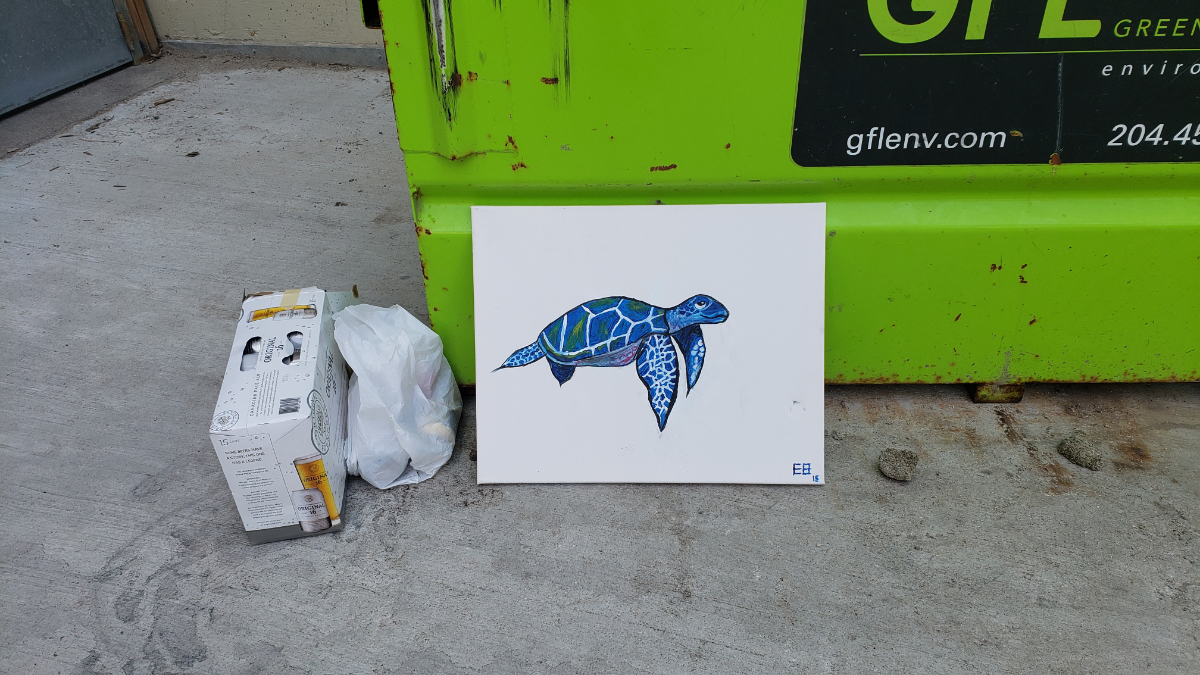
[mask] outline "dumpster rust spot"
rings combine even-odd
[[[1023,284],[1027,284],[1028,283],[1024,277],[1023,275],[1019,275],[1019,283]]]
[[[507,146],[510,145],[512,146],[513,150],[519,152],[519,149],[514,139],[511,135],[508,135],[505,145]]]
[[[467,81],[473,82],[478,80],[478,73],[472,72],[473,71],[468,71]]]
[[[956,322],[961,318],[962,314],[963,313],[959,313],[954,319],[955,323]]]
[[[424,212],[422,211],[423,201],[423,194],[419,186],[410,186],[410,199],[415,222],[419,222],[421,219],[420,214]]]
[[[1028,323],[1028,325],[1032,325],[1036,323],[1038,319],[1036,318],[1038,317],[1033,317]]]
[[[976,383],[973,388],[972,395],[973,402],[986,404],[991,403],[1018,403],[1022,400],[1026,385],[1017,384]]]
[[[839,372],[834,376],[824,378],[824,383],[830,385],[928,384],[974,384],[979,381],[973,377],[965,378],[953,371],[942,374],[934,373],[918,375],[908,375],[901,377],[897,372],[890,375],[869,374],[864,371],[849,376],[844,372]],[[1011,377],[1005,381],[1009,384],[1029,384],[1033,383],[1054,384],[1095,383],[1147,383],[1194,382],[1200,379],[1200,371],[1193,371],[1187,374],[1168,374],[1160,376],[1140,376],[1136,373],[1120,377],[1106,377],[1102,379],[1098,376],[1080,373],[1078,377],[1068,378],[1022,377]],[[956,364],[950,363],[948,368],[956,368]]]
[[[851,379],[847,379],[845,375],[840,373],[834,380],[826,380],[827,383],[834,384],[894,384],[901,381],[898,373],[894,373],[890,376],[870,376],[860,373],[858,378]]]
[[[673,163],[669,165],[662,165],[649,167],[651,172],[662,171],[669,171],[678,168],[676,164]]]
[[[567,98],[570,99],[571,68],[570,55],[570,0],[562,0],[561,24],[562,36],[562,52],[553,56],[554,62],[551,76],[539,78],[543,84],[556,85],[563,84]],[[556,21],[555,12],[555,0],[548,0],[546,4],[547,19],[553,28]],[[500,4],[496,3],[496,10],[501,10]],[[509,84],[509,80],[504,80],[504,84]]]
[[[511,165],[512,171],[516,171],[523,168],[528,168],[526,164],[522,161],[519,161],[518,163]]]

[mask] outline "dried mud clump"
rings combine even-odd
[[[1095,471],[1100,469],[1103,461],[1100,449],[1093,443],[1085,438],[1082,432],[1077,430],[1060,442],[1057,448],[1058,453],[1074,464]]]
[[[886,476],[895,480],[908,482],[913,478],[918,460],[918,456],[914,451],[906,449],[902,450],[887,447],[881,454],[879,458],[879,470]]]

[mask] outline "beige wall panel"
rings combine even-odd
[[[364,28],[358,0],[144,0],[161,39],[243,42],[271,44],[314,44],[382,46],[381,31]]]

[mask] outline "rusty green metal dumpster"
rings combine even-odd
[[[1188,381],[1200,376],[1200,7],[1176,0],[1106,3],[1090,0],[838,0],[727,2],[668,0],[379,0],[378,4],[432,320],[461,384],[475,380],[470,206],[533,205],[828,202],[825,377],[828,383],[971,383]]]

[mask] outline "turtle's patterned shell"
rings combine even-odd
[[[604,355],[641,341],[651,334],[667,334],[668,328],[663,309],[630,298],[610,297],[587,302],[569,311],[546,327],[539,336],[538,342],[544,351],[556,361],[566,363]]]

